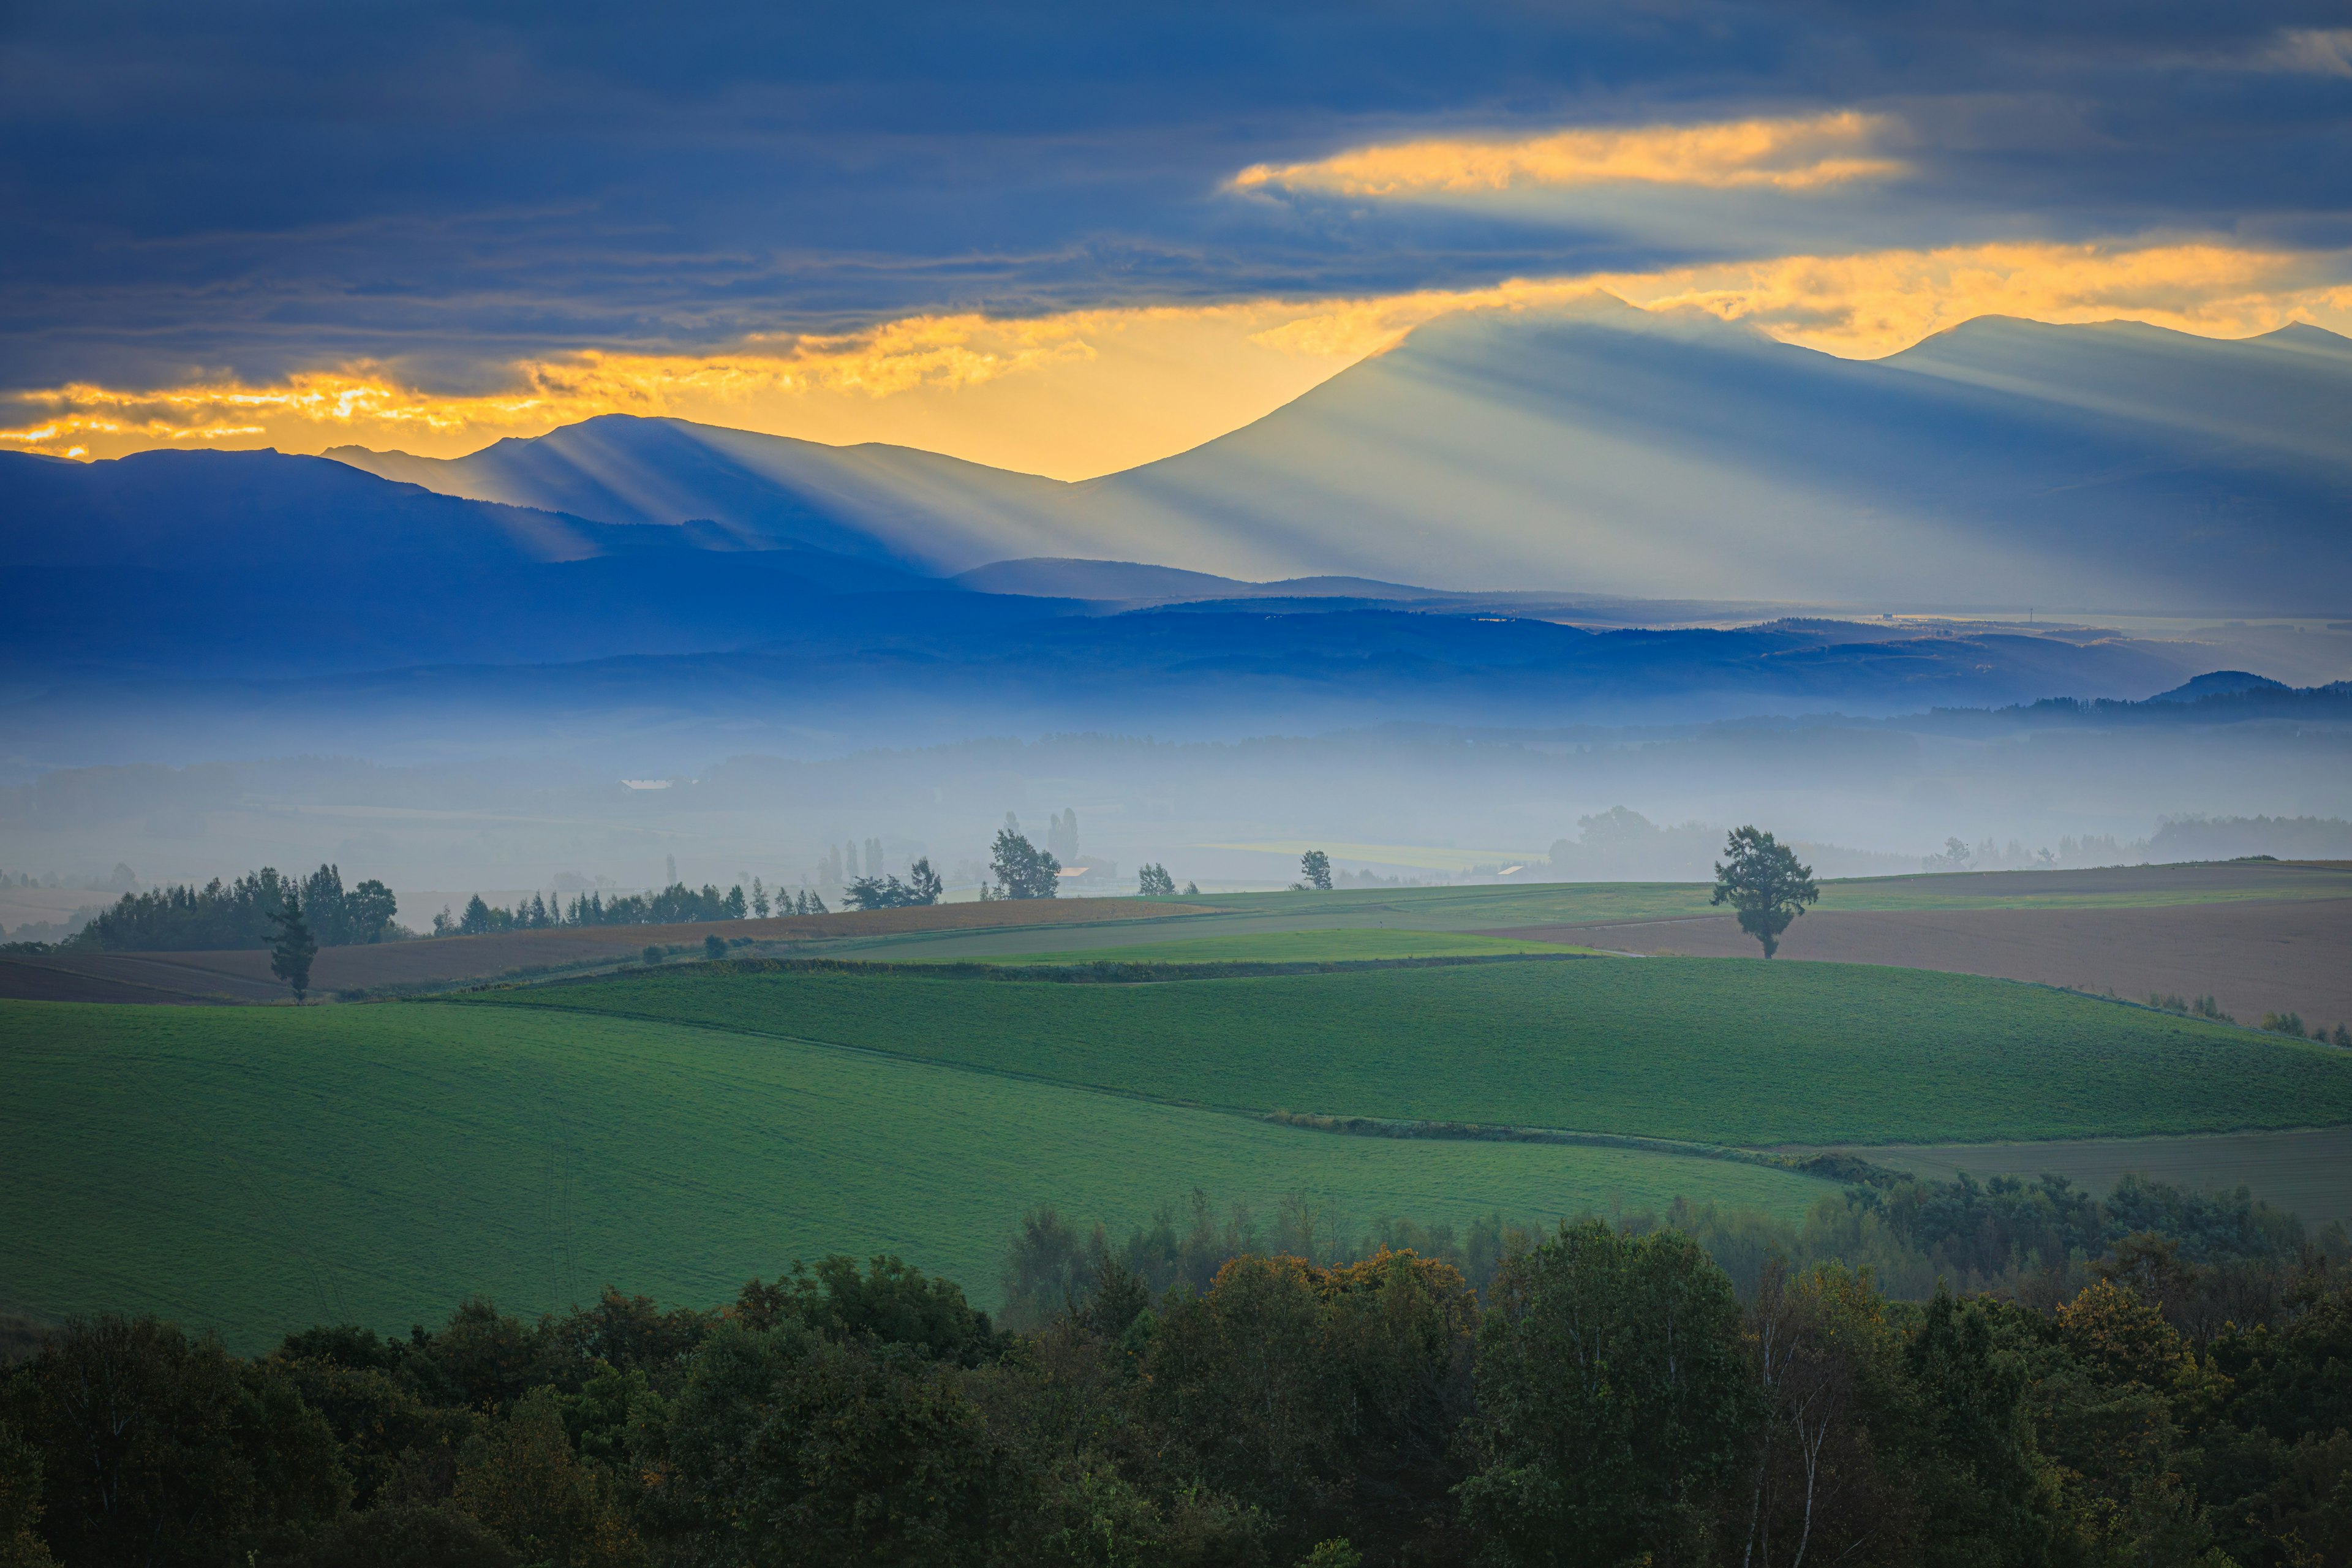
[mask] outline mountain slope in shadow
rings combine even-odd
[[[811,548],[936,574],[963,571],[1010,556],[1108,552],[1062,504],[1066,486],[1055,480],[1000,470],[933,453],[877,444],[843,447],[664,418],[606,415],[531,438],[508,438],[460,459],[435,459],[346,447],[326,456],[374,473],[471,499],[565,512],[616,523],[659,525],[702,519],[729,547],[741,549]]]
[[[1444,319],[1245,428],[1174,458],[1079,486],[1078,502],[1124,532],[1222,542],[1214,569],[1256,576],[1336,570],[1454,587],[1510,583],[1631,595],[1916,605],[2324,611],[2352,597],[2352,342],[2307,327],[2229,343],[2126,323],[2081,328],[1980,320],[1882,362],[1852,362],[1780,343],[1740,327],[1601,305],[1542,315],[1492,314]]]
[[[2308,326],[2228,342],[2126,322],[2078,327],[1981,318],[1880,362],[1843,361],[1706,317],[1654,313],[1601,299],[1566,309],[1445,317],[1235,433],[1139,468],[1072,486],[890,446],[836,447],[671,420],[608,416],[446,462],[339,447],[338,459],[450,493],[620,524],[701,524],[729,548],[809,547],[944,575],[1031,557],[1024,580],[1085,580],[1075,562],[1120,561],[1252,581],[1334,574],[1466,591],[1524,587],[1571,594],[1914,607],[2341,613],[2352,591],[2352,342]]]

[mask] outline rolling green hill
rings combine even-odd
[[[711,1024],[1213,1106],[1342,1115],[1529,1125],[1746,1145],[2019,1140],[2332,1124],[2352,1121],[2352,1054],[2040,987],[1962,975],[1858,965],[1659,958],[1480,963],[1118,985],[981,978],[911,965],[851,973],[720,964],[484,994],[467,1005],[518,1010],[549,1008]]]
[[[526,1009],[417,1003],[317,1008],[188,1008],[0,1002],[0,1307],[43,1314],[153,1310],[256,1351],[289,1328],[348,1320],[391,1331],[439,1319],[476,1290],[525,1313],[592,1300],[603,1285],[708,1305],[803,1257],[890,1250],[992,1300],[1003,1247],[1024,1208],[1044,1201],[1119,1229],[1194,1187],[1265,1208],[1292,1191],[1318,1195],[1360,1224],[1387,1215],[1459,1222],[1492,1210],[1530,1223],[1592,1208],[1660,1206],[1677,1194],[1795,1214],[1830,1187],[1775,1168],[1623,1149],[1350,1137],[875,1055],[667,1024]]]
[[[1210,935],[1186,940],[1089,949],[1061,948],[989,956],[987,962],[1001,963],[1078,963],[1100,961],[1177,964],[1244,963],[1281,963],[1374,962],[1419,958],[1576,953],[1591,951],[1563,944],[1463,933],[1339,928],[1325,930]],[[956,962],[927,955],[906,960],[919,963]]]

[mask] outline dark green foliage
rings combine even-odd
[[[1361,1262],[1327,1270],[1289,1257],[1239,1257],[1223,1268],[1205,1294],[1177,1293],[1164,1304],[1141,1359],[1141,1415],[1160,1436],[1161,1461],[1266,1516],[1277,1558],[1298,1556],[1345,1530],[1383,1561],[1406,1552],[1445,1552],[1454,1535],[1454,1437],[1470,1406],[1470,1357],[1475,1305],[1458,1271],[1446,1265],[1387,1251]],[[1087,1326],[1111,1342],[1131,1342],[1144,1296],[1132,1275],[1108,1274],[1095,1305],[1119,1304]]]
[[[612,1474],[576,1454],[563,1419],[562,1401],[553,1386],[543,1385],[524,1395],[509,1413],[470,1441],[460,1459],[452,1498],[456,1507],[512,1546],[530,1563],[552,1568],[635,1568],[646,1562],[645,1549],[625,1512],[623,1489]]]
[[[0,1383],[0,1568],[127,1563],[310,1568],[568,1568],[843,1563],[986,1568],[1451,1568],[1524,1563],[1732,1568],[2344,1568],[2352,1546],[2352,1294],[2336,1247],[2270,1260],[2277,1289],[2196,1333],[2178,1322],[2201,1276],[2251,1266],[2209,1238],[2207,1265],[2186,1259],[2192,1238],[2136,1232],[2095,1261],[2090,1284],[2035,1306],[1941,1291],[1922,1308],[1888,1304],[1864,1273],[1766,1262],[1743,1310],[1726,1274],[1679,1231],[1582,1223],[1541,1237],[1508,1234],[1483,1308],[1451,1262],[1397,1250],[1323,1265],[1328,1220],[1289,1204],[1265,1226],[1195,1198],[1116,1247],[1034,1212],[1016,1244],[1021,1273],[1064,1280],[1065,1299],[1027,1335],[993,1335],[953,1286],[883,1258],[862,1270],[838,1257],[705,1313],[606,1290],[595,1305],[528,1324],[468,1300],[439,1331],[312,1328],[250,1363],[152,1320],[74,1325]],[[1262,1237],[1196,1288],[1174,1277],[1239,1237]],[[2081,1205],[2048,1190],[2012,1199],[2086,1226]],[[2147,1194],[2132,1202],[2213,1228],[2212,1218]]]
[[[714,933],[706,936],[703,944],[704,956],[708,960],[715,961],[726,958],[728,948],[724,939]]]
[[[1144,897],[1162,897],[1174,896],[1177,890],[1173,879],[1163,865],[1147,862],[1139,868],[1138,895]]]
[[[1726,846],[1727,861],[1715,866],[1716,886],[1709,902],[1714,905],[1729,903],[1736,909],[1740,928],[1759,941],[1768,960],[1775,954],[1780,935],[1820,895],[1810,868],[1799,863],[1792,849],[1779,843],[1772,835],[1747,825],[1730,832]]]
[[[679,882],[652,894],[616,894],[608,899],[600,891],[575,896],[567,907],[559,895],[552,904],[538,894],[520,902],[510,910],[491,906],[476,893],[457,920],[445,925],[436,918],[436,934],[478,935],[510,931],[567,927],[690,923],[744,919],[750,913],[751,903],[740,884],[723,892],[709,883],[698,891]]]
[[[986,1563],[1011,1521],[1027,1511],[1023,1479],[950,1373],[899,1347],[827,1343],[790,1321],[764,1331],[732,1323],[718,1331],[697,1357],[667,1435],[667,1483],[662,1510],[672,1529],[705,1542],[703,1562],[750,1564],[922,1564],[941,1568]]]
[[[918,859],[911,865],[908,880],[904,882],[895,876],[868,875],[852,881],[845,891],[848,903],[858,910],[933,905],[938,902],[943,885],[926,858]]]
[[[334,1436],[280,1370],[231,1358],[215,1339],[190,1339],[168,1322],[104,1317],[68,1328],[6,1383],[5,1417],[43,1458],[43,1534],[63,1562],[74,1565],[244,1563],[246,1547],[289,1530],[305,1530],[336,1515],[350,1494]]]
[[[1733,1474],[1760,1418],[1759,1400],[1742,1354],[1740,1311],[1727,1279],[1691,1240],[1670,1231],[1634,1238],[1592,1221],[1570,1226],[1506,1266],[1490,1298],[1478,1342],[1476,1471],[1460,1489],[1464,1513],[1502,1562],[1518,1564],[1620,1564],[1645,1553],[1669,1562],[1695,1562],[1704,1551],[1717,1490]]]
[[[927,1358],[971,1366],[991,1358],[1000,1347],[987,1315],[971,1309],[959,1286],[945,1279],[929,1277],[894,1257],[873,1258],[862,1276],[854,1259],[837,1254],[822,1259],[813,1271],[795,1262],[791,1277],[768,1284],[756,1279],[744,1285],[732,1312],[748,1325],[761,1330],[793,1322],[827,1341],[908,1347]]]
[[[2261,1020],[2260,1028],[2266,1032],[2283,1034],[2300,1038],[2306,1033],[2300,1015],[2291,1011],[2282,1013],[2266,1011]]]
[[[303,1000],[309,987],[311,966],[319,945],[296,898],[289,892],[286,906],[271,917],[276,934],[271,952],[271,972],[289,987],[298,1005]]]
[[[38,1531],[44,1510],[42,1501],[44,1467],[39,1450],[18,1436],[4,1416],[0,1416],[0,1568],[54,1568],[55,1562]]]
[[[281,1560],[284,1568],[519,1568],[521,1561],[503,1540],[467,1515],[447,1507],[409,1504],[382,1507],[346,1516],[320,1533],[296,1554]]]
[[[369,879],[346,891],[336,866],[323,865],[307,879],[287,878],[269,867],[226,883],[216,879],[205,887],[173,886],[142,894],[126,894],[68,942],[68,946],[111,951],[192,951],[252,949],[272,946],[276,937],[275,914],[299,902],[320,946],[376,943],[397,934],[392,923],[397,910],[395,896],[380,880]]]
[[[300,905],[320,946],[361,945],[380,942],[392,934],[392,922],[397,911],[396,899],[381,880],[369,879],[346,891],[337,866],[325,864],[302,882]]]
[[[991,868],[997,898],[1023,900],[1056,897],[1060,862],[1049,852],[1039,850],[1024,836],[1009,825],[998,832],[992,849]]]
[[[1327,853],[1318,849],[1305,852],[1301,858],[1301,885],[1304,889],[1321,891],[1331,891],[1332,882],[1330,861]]]
[[[273,940],[271,919],[298,892],[293,880],[267,867],[226,884],[216,879],[205,887],[173,886],[142,894],[127,894],[69,940],[68,946],[112,951],[197,951],[266,948]]]
[[[1980,1300],[1960,1300],[1941,1289],[1927,1305],[1906,1351],[1906,1369],[1916,1390],[1927,1459],[1918,1471],[1919,1494],[1926,1514],[1925,1562],[1932,1568],[1975,1568],[1980,1564],[2030,1568],[2061,1560],[2063,1546],[2054,1480],[2034,1446],[2025,1400],[2030,1373],[2022,1357],[1995,1342],[1998,1305]]]

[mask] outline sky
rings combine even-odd
[[[2132,319],[2224,337],[2302,321],[2352,332],[2352,4],[1465,4],[566,5],[404,3],[139,5],[0,7],[0,448],[100,458],[161,446],[373,447],[447,457],[604,412],[667,415],[831,442],[887,440],[1073,479],[1171,455],[1257,417],[1442,313],[1530,308],[1601,289],[1648,308],[1705,310],[1832,353],[1875,357],[1985,312],[2065,321]]]

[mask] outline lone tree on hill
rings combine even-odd
[[[278,934],[271,953],[271,972],[290,987],[298,1005],[303,1002],[309,986],[311,963],[319,947],[296,898],[290,889],[281,909],[268,916]]]
[[[1329,858],[1327,853],[1318,849],[1306,852],[1301,858],[1302,887],[1308,889],[1328,891],[1332,889],[1332,878]]]
[[[1715,905],[1730,904],[1737,910],[1739,926],[1761,943],[1767,960],[1774,956],[1781,932],[1820,896],[1810,868],[1799,863],[1791,848],[1778,842],[1773,835],[1746,825],[1729,833],[1726,851],[1729,862],[1715,865],[1717,883],[1710,902]]]

